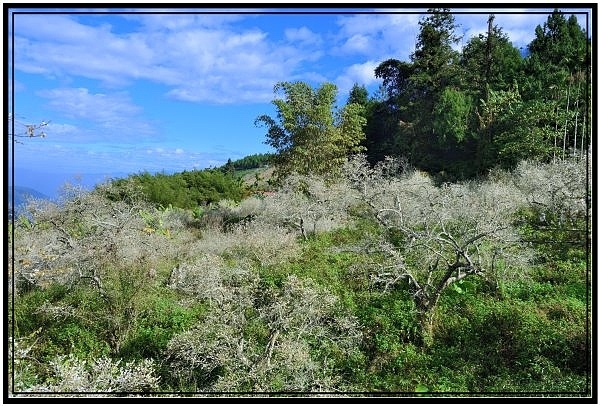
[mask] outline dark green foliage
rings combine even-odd
[[[522,69],[522,59],[518,49],[512,45],[508,36],[503,32],[501,27],[493,24],[494,17],[492,14],[488,21],[488,32],[471,38],[463,48],[460,62],[463,69],[463,86],[479,99],[485,99],[488,89],[495,90],[508,90],[520,76]]]
[[[453,16],[445,10],[429,10],[429,15],[420,21],[421,30],[417,39],[417,48],[411,56],[411,63],[392,59],[385,61],[376,68],[375,75],[383,80],[384,100],[374,105],[368,117],[366,131],[369,160],[374,163],[387,155],[404,156],[417,167],[433,173],[443,172],[468,176],[473,176],[474,164],[464,165],[463,161],[468,159],[472,161],[473,149],[470,138],[473,129],[474,105],[469,92],[461,89],[461,67],[459,63],[459,53],[452,48],[459,38],[454,33],[456,28]]]
[[[57,354],[62,355],[73,354],[84,359],[88,358],[92,359],[110,354],[110,347],[105,336],[107,325],[102,319],[94,317],[95,313],[103,311],[104,303],[96,291],[83,287],[71,289],[63,285],[54,284],[45,289],[36,289],[25,294],[15,305],[15,328],[20,336],[34,335],[39,345],[31,356],[35,359],[44,360],[49,360]],[[41,373],[46,373],[42,368]]]
[[[32,312],[44,303],[53,303],[59,301],[69,293],[69,289],[65,285],[59,284],[54,284],[44,290],[36,289],[26,293],[22,297],[16,304],[14,310],[15,322],[14,326],[17,333],[22,336],[26,336],[34,332],[36,329],[44,326],[44,318]]]
[[[442,93],[439,100],[434,109],[434,114],[433,129],[441,145],[452,142],[459,143],[463,141],[468,134],[469,116],[473,108],[472,101],[469,96],[460,91],[450,88],[446,88]]]
[[[500,376],[507,391],[522,391],[525,386],[538,392],[559,391],[566,389],[557,377],[579,374],[586,368],[585,353],[585,307],[583,303],[563,304],[555,299],[537,304],[530,301],[525,302],[517,298],[497,301],[468,297],[461,303],[461,313],[448,313],[438,331],[440,340],[433,350],[436,354],[454,353],[451,357],[445,358],[446,365],[451,368],[470,363],[475,370],[468,390],[475,392],[485,390],[503,390],[497,386],[497,381]],[[571,392],[585,391],[585,387],[580,379],[578,385],[568,387]],[[506,380],[507,374],[511,374],[511,379]],[[571,318],[571,322],[565,322],[565,318]],[[519,371],[516,375],[513,371]]]
[[[461,39],[455,34],[456,25],[454,17],[448,9],[429,9],[428,16],[419,22],[420,32],[417,37],[417,48],[411,57],[414,68],[414,72],[411,79],[424,97],[423,103],[434,103],[444,88],[455,83],[459,72],[457,65],[459,54],[451,47]]]
[[[410,146],[403,143],[398,143],[397,131],[398,132],[399,113],[395,111],[395,108],[385,101],[377,100],[372,100],[365,112],[365,116],[367,119],[367,124],[365,128],[365,133],[366,137],[364,141],[369,161],[373,163],[381,161],[387,156],[393,155],[410,156]],[[405,122],[400,122],[401,126]]]
[[[364,85],[360,86],[355,83],[352,88],[350,92],[347,104],[352,104],[352,103],[360,105],[366,107],[368,103],[368,91]]]
[[[159,173],[152,175],[147,172],[131,176],[124,180],[117,180],[116,187],[130,183],[138,187],[145,199],[159,206],[166,207],[170,206],[188,209],[193,209],[223,200],[239,201],[245,196],[247,192],[243,182],[231,173],[216,169],[187,171],[170,175]]]
[[[390,101],[394,101],[398,97],[406,97],[406,93],[412,89],[412,85],[411,78],[415,71],[415,68],[413,64],[393,59],[388,59],[380,64],[375,70],[375,77],[382,79],[382,85],[385,90],[387,96]]]
[[[568,18],[557,10],[549,16],[547,22],[536,28],[536,36],[529,46],[529,55],[524,59],[500,27],[494,24],[494,15],[489,16],[487,33],[470,39],[459,54],[452,46],[458,39],[453,16],[446,10],[435,9],[419,23],[420,31],[417,37],[417,48],[408,62],[391,59],[382,62],[375,70],[375,75],[382,80],[383,99],[372,102],[367,110],[366,141],[367,152],[372,163],[382,160],[386,155],[407,157],[413,165],[434,175],[442,182],[479,177],[495,166],[511,168],[523,159],[538,159],[546,162],[570,154],[583,156],[589,145],[589,107],[591,103],[589,41],[574,15]]]
[[[234,161],[228,160],[227,164],[219,168],[224,172],[228,173],[232,171],[240,171],[264,167],[269,165],[274,157],[274,154],[270,153],[266,153],[262,154],[255,154],[249,155],[245,157]]]
[[[537,205],[519,211],[516,222],[520,225],[520,231],[523,239],[537,246],[542,262],[552,264],[570,262],[574,264],[585,263],[586,259],[586,247],[589,242],[587,234],[585,213],[568,218],[560,213],[545,209]]]
[[[551,66],[555,69],[564,69],[570,72],[581,70],[586,70],[589,63],[590,56],[587,49],[587,42],[585,30],[580,27],[578,23],[577,18],[573,15],[568,18],[556,8],[544,24],[536,27],[534,40],[529,44],[528,48],[531,58],[547,66]]]
[[[510,111],[503,117],[505,129],[498,131],[495,135],[495,141],[498,146],[498,159],[502,166],[509,168],[515,167],[517,163],[525,159],[535,159],[547,163],[559,150],[553,146],[552,140],[556,135],[553,122],[549,120],[551,108],[548,104],[536,100],[527,102],[519,102],[512,106]]]

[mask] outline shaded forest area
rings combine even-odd
[[[315,89],[300,81],[275,84],[276,117],[259,116],[255,123],[266,128],[266,142],[276,153],[253,155],[217,168],[166,175],[142,173],[104,183],[90,191],[67,185],[59,202],[31,198],[24,213],[9,224],[9,390],[11,396],[221,396],[428,396],[561,397],[588,398],[592,397],[591,310],[591,118],[590,43],[575,18],[552,12],[523,57],[490,16],[488,33],[468,40],[460,53],[451,47],[457,40],[453,16],[446,10],[431,10],[421,21],[416,50],[408,62],[391,59],[381,63],[374,73],[383,80],[379,93],[371,97],[363,86],[354,86],[344,107],[334,107],[338,89],[327,83]],[[272,174],[244,182],[245,171],[268,167]]]
[[[363,104],[367,121],[365,146],[371,162],[377,162],[389,155],[405,157],[418,168],[449,181],[470,178],[484,174],[492,167],[510,168],[523,159],[533,159],[545,162],[569,155],[584,156],[590,142],[591,104],[591,57],[590,42],[574,15],[568,18],[556,10],[543,26],[536,27],[534,40],[528,45],[526,58],[510,43],[510,39],[494,22],[493,14],[488,18],[488,32],[468,40],[460,53],[452,48],[462,39],[457,36],[453,15],[446,13],[435,13],[420,22],[421,29],[417,42],[417,48],[408,62],[391,59],[380,64],[374,74],[384,82],[379,98],[370,98],[359,85],[354,88],[348,101]]]

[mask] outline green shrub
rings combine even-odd
[[[466,298],[457,314],[441,311],[441,325],[437,332],[435,346],[432,350],[436,357],[435,364],[461,369],[466,367],[472,378],[464,382],[472,391],[488,391],[499,390],[520,391],[535,388],[540,391],[563,388],[562,377],[574,374],[584,374],[589,365],[586,361],[585,306],[578,300],[546,299],[541,303],[511,299],[501,301],[485,297],[475,298]],[[573,387],[572,391],[581,390],[581,387]]]
[[[119,352],[119,357],[129,360],[148,358],[159,359],[166,348],[168,342],[173,335],[183,331],[197,321],[207,309],[200,302],[191,307],[185,307],[178,303],[173,295],[164,291],[146,300],[133,322],[134,326],[124,341]]]
[[[92,359],[104,356],[108,356],[110,352],[110,348],[107,342],[104,341],[102,336],[99,331],[95,331],[86,323],[75,321],[63,323],[58,323],[44,332],[52,339],[46,345],[48,349],[53,348],[52,355],[64,355],[71,354],[81,359]]]

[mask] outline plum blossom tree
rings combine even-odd
[[[501,274],[519,268],[523,261],[527,261],[526,250],[519,246],[519,255],[512,255],[512,250],[519,245],[519,238],[512,223],[513,215],[517,207],[525,202],[524,196],[512,185],[487,182],[478,183],[448,184],[437,187],[427,175],[421,172],[406,170],[398,175],[398,164],[392,158],[371,170],[363,156],[347,165],[348,177],[373,217],[385,230],[381,238],[372,242],[371,248],[383,253],[387,258],[372,277],[373,283],[386,289],[396,287],[404,282],[410,291],[419,316],[424,343],[432,340],[435,310],[442,294],[451,286],[468,277],[507,277]]]
[[[11,113],[8,118],[9,122],[8,126],[9,130],[8,134],[9,140],[13,140],[17,143],[21,143],[23,142],[16,138],[45,138],[46,134],[44,130],[49,123],[49,121],[42,121],[39,123],[32,124],[23,122],[24,121],[15,119],[13,114]]]

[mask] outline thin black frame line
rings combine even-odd
[[[598,363],[593,358],[593,345],[590,341],[590,332],[597,332],[597,325],[591,326],[590,313],[590,303],[593,309],[597,304],[597,294],[590,298],[590,293],[593,275],[591,271],[591,248],[592,238],[590,232],[590,200],[585,195],[586,203],[586,234],[587,243],[586,248],[586,322],[586,351],[586,366],[586,370],[589,372],[586,377],[586,390],[592,395],[594,383],[591,382],[592,368],[593,364]],[[592,120],[587,120],[584,134],[589,135],[590,139],[585,143],[586,153],[586,192],[590,190],[591,185],[590,180],[590,167],[589,163],[590,157],[589,149],[592,141],[590,130],[595,127],[589,122]],[[590,27],[590,16],[588,12],[586,15],[586,34],[589,39],[586,45],[586,53],[588,57],[591,57],[591,41],[594,35],[590,31],[596,31],[596,26]],[[589,116],[590,102],[589,104],[590,97],[595,95],[594,89],[587,85],[585,89],[586,97],[586,105],[585,114]],[[590,68],[586,70],[586,82],[591,84],[591,79],[590,74],[594,75],[592,70],[593,60],[589,58]],[[597,222],[597,218],[594,216],[593,221]],[[597,116],[591,118],[597,121]],[[594,166],[593,171],[597,170]]]
[[[520,13],[525,12],[517,5],[509,5],[502,3],[489,3],[484,6],[470,5],[455,6],[451,4],[421,3],[409,3],[399,6],[388,3],[358,3],[354,4],[326,3],[261,3],[254,4],[244,3],[207,3],[203,4],[183,3],[172,3],[165,7],[155,4],[135,4],[135,7],[121,3],[109,3],[88,3],[84,6],[74,7],[72,3],[49,3],[54,8],[61,7],[67,9],[80,10],[88,8],[116,8],[131,9],[135,8],[144,9],[163,9],[167,8],[184,9],[238,9],[242,10],[263,9],[271,10],[280,9],[312,9],[316,10],[361,9],[412,9],[419,10],[435,8],[444,8],[452,10],[461,9],[479,9],[492,8],[516,10]],[[556,3],[542,3],[526,5],[532,9],[539,9],[550,10],[558,8],[574,9],[579,8],[597,8],[597,3],[592,2],[584,3],[558,2]],[[3,8],[37,8],[41,9],[48,8],[48,3],[5,3]]]
[[[392,11],[370,12],[281,12],[237,12],[233,11],[217,12],[128,12],[121,12],[117,11],[103,12],[98,11],[84,12],[55,11],[51,12],[27,12],[11,11],[11,8],[5,5],[5,12],[11,15],[13,28],[11,39],[12,48],[11,53],[12,62],[11,77],[13,88],[11,94],[12,108],[14,113],[14,36],[14,22],[15,14],[89,14],[94,15],[125,14],[243,14],[255,15],[270,14],[276,15],[283,14],[388,14],[432,14],[428,12],[396,12]],[[471,394],[473,398],[478,398],[482,395],[491,394],[520,394],[519,398],[524,398],[533,394],[563,394],[567,395],[590,394],[589,398],[594,398],[590,390],[589,384],[585,384],[587,391],[567,392],[476,392],[430,392],[421,394],[413,392],[346,392],[340,393],[336,392],[332,394],[368,394],[372,397],[381,397],[386,395],[398,395],[402,394],[417,398],[435,398],[437,394],[444,395]],[[331,394],[332,392],[122,392],[122,394],[192,394],[201,396],[208,394],[231,395],[239,394],[254,395],[258,394],[275,395],[290,395],[299,394],[310,395]],[[14,330],[15,326],[14,319],[14,271],[11,276],[13,281],[12,288],[12,307],[13,321],[12,326],[13,339],[11,343],[13,354],[11,361],[13,365],[11,373],[14,389]],[[14,208],[14,156],[15,152],[14,119],[14,114],[11,125],[12,137],[12,169],[11,173],[12,181],[12,203]],[[115,392],[11,392],[15,394],[118,394]],[[590,12],[597,8],[590,4],[590,10],[583,12],[561,12],[561,14],[586,14],[586,30],[589,39],[589,20]],[[548,14],[548,12],[537,11],[533,12],[526,11],[518,13],[512,12],[494,12],[494,14]],[[486,11],[477,12],[473,11],[457,12],[451,10],[451,14],[488,14],[493,11]],[[12,260],[14,269],[14,253],[15,247],[12,243]],[[589,299],[589,289],[586,289],[586,299]],[[586,162],[589,164],[589,154],[586,154]],[[14,226],[11,233],[14,241]],[[586,319],[589,319],[589,310],[586,314]],[[591,378],[589,373],[587,378],[588,383]],[[14,223],[14,210],[11,214]],[[589,300],[586,300],[586,307],[589,306]],[[585,165],[588,172],[589,165]],[[590,325],[586,321],[586,328]],[[588,333],[585,340],[589,340]],[[588,41],[588,53],[590,44]],[[590,150],[589,145],[585,148]],[[587,249],[590,250],[589,243]]]
[[[187,11],[176,11],[172,10],[168,11],[119,11],[115,10],[99,11],[68,11],[70,10],[59,11],[55,8],[51,11],[12,11],[12,14],[43,15],[61,15],[65,14],[76,15],[152,15],[160,14],[171,15],[187,15],[191,14],[210,15],[308,15],[383,15],[387,14],[394,15],[403,14],[410,15],[419,14],[424,15],[433,13],[426,11],[405,11],[401,10],[395,11],[374,9],[371,11],[360,10],[354,11],[309,11],[305,10],[291,11],[244,11],[222,10],[223,11],[196,9],[198,10],[191,9]],[[553,10],[545,11],[527,11],[517,12],[503,11],[490,8],[491,9],[478,11],[460,11],[450,10],[451,14],[466,15],[484,15],[492,13],[498,15],[517,15],[521,14],[542,15],[547,15],[553,13]],[[560,14],[583,15],[589,16],[593,9],[582,11],[565,11],[559,10]]]
[[[14,265],[15,259],[15,206],[15,195],[14,191],[15,183],[15,174],[14,170],[15,156],[15,117],[14,113],[15,109],[15,93],[14,89],[15,75],[14,57],[15,47],[14,22],[14,12],[11,16],[11,29],[12,33],[11,40],[10,66],[11,72],[11,92],[10,96],[11,100],[10,109],[12,109],[11,132],[12,135],[11,140],[11,194],[11,219],[12,223],[11,232],[11,266],[12,270],[11,275],[11,314],[12,318],[11,329],[11,334],[12,338],[9,344],[11,349],[11,373],[9,379],[11,379],[12,387],[14,389],[15,379],[15,316],[15,269]]]

